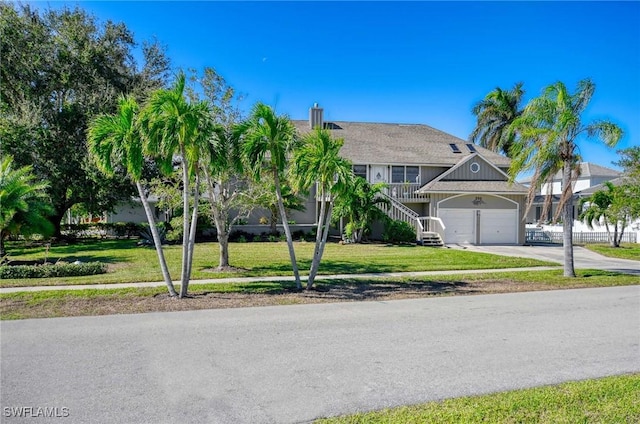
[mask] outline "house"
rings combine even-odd
[[[574,220],[577,220],[580,213],[578,209],[579,199],[586,196],[590,195],[589,189],[602,184],[607,181],[620,177],[620,172],[597,164],[586,162],[580,163],[578,179],[572,184],[573,200],[573,212]],[[558,172],[553,178],[552,182],[543,184],[539,192],[535,197],[525,221],[529,224],[535,224],[541,222],[551,222],[557,210],[557,206],[562,190],[562,173]],[[546,218],[542,216],[545,201],[549,195],[552,196],[552,207],[548,212]],[[520,181],[524,184],[528,184],[529,181]]]
[[[293,121],[299,133],[303,134],[318,126],[329,129],[334,137],[345,139],[341,154],[352,162],[354,173],[372,183],[383,182],[389,184],[386,192],[390,205],[386,212],[395,219],[402,219],[416,226],[419,239],[438,238],[448,244],[462,243],[479,244],[525,244],[525,226],[523,215],[527,188],[521,184],[508,182],[507,172],[510,162],[508,158],[428,126],[420,124],[393,124],[333,121],[329,122],[323,120],[323,109],[315,105],[309,110],[309,120]]]
[[[525,244],[525,224],[523,217],[527,187],[517,183],[509,183],[507,173],[510,163],[508,158],[426,125],[418,124],[402,124],[325,121],[323,109],[315,105],[309,111],[309,120],[292,120],[300,136],[318,126],[329,129],[334,137],[345,139],[340,154],[352,162],[354,173],[372,183],[382,182],[388,184],[385,194],[390,204],[384,211],[392,218],[406,221],[416,228],[418,239],[422,244]],[[290,222],[294,222],[292,229],[307,231],[316,225],[320,204],[312,192],[305,204],[305,211],[292,211],[289,216]],[[248,232],[260,233],[266,231],[265,218],[270,215],[268,211],[256,210],[241,229]],[[144,214],[135,206],[127,206],[109,220],[144,220]]]

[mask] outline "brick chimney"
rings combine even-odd
[[[309,109],[309,123],[311,128],[314,129],[317,127],[323,128],[323,109],[318,106],[318,103],[314,103],[313,107]]]

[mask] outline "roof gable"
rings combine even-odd
[[[521,194],[525,193],[529,190],[524,186],[517,183],[510,183],[508,175],[500,169],[485,159],[482,155],[476,153],[461,160],[454,166],[419,189],[417,192],[423,194],[434,192],[487,192]],[[479,165],[478,171],[475,173],[469,170],[474,163]],[[488,168],[483,172],[479,172],[483,167]]]
[[[446,181],[468,181],[472,180],[493,181],[507,181],[509,177],[503,171],[492,164],[480,155],[477,153],[462,159],[460,162],[436,179]]]

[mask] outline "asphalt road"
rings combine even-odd
[[[597,289],[588,289],[376,302],[362,302],[126,315],[1,322],[1,388],[2,422],[143,423],[299,423],[320,417],[459,396],[507,390],[640,371],[640,286]],[[60,419],[16,419],[6,416],[19,407],[44,408],[59,408]]]

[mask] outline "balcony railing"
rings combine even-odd
[[[412,183],[390,183],[384,191],[385,194],[393,199],[403,203],[420,202],[425,202],[425,196],[416,194],[416,191],[420,188],[420,184]],[[320,201],[321,199],[319,187],[316,182],[316,200]]]
[[[415,193],[420,188],[420,184],[414,183],[389,183],[386,193],[389,196],[399,201],[404,203],[409,202],[419,202],[424,201],[424,197]]]

